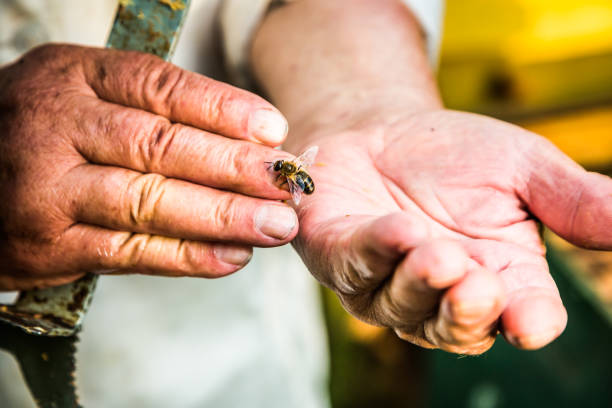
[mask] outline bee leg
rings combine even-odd
[[[282,177],[282,174],[278,174],[276,178],[276,182],[277,181]]]
[[[285,179],[280,185],[281,187],[286,184],[287,184],[287,180]]]

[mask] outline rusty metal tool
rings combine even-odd
[[[76,344],[83,319],[91,302],[98,276],[89,274],[73,283],[51,288],[21,292],[14,304],[0,306],[0,347],[12,353],[17,359],[25,379],[38,406],[44,408],[65,408],[80,407],[77,397],[74,382]],[[114,23],[107,44],[109,48],[140,51],[154,54],[166,60],[171,58],[191,0],[120,0]]]

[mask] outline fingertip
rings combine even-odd
[[[250,114],[248,122],[248,133],[250,137],[264,144],[271,146],[277,146],[283,143],[286,138],[288,131],[288,122],[280,112],[268,109],[260,109]]]
[[[253,247],[226,243],[187,242],[182,253],[182,259],[177,268],[179,272],[176,276],[200,277],[210,279],[216,279],[230,275],[244,268],[250,261],[253,255]]]
[[[470,324],[482,321],[486,319],[492,318],[496,319],[503,309],[505,305],[506,301],[505,289],[501,280],[497,275],[483,268],[477,268],[469,271],[464,279],[448,290],[444,297],[443,302],[448,303],[448,312],[452,320],[460,324]]]
[[[440,240],[438,241],[430,242],[415,248],[409,257],[411,266],[426,284],[433,289],[440,289],[448,287],[460,280],[465,274],[467,269],[469,257],[466,251],[461,247],[459,243],[447,240]]]
[[[531,159],[522,173],[526,178],[522,188],[518,189],[519,195],[533,214],[558,235],[577,245],[595,249],[612,249],[612,178],[603,174],[586,171],[545,138],[537,137],[529,152],[523,156]]]
[[[517,298],[510,303],[502,315],[501,323],[503,335],[510,343],[519,348],[529,350],[534,350],[545,346],[558,337],[565,329],[567,322],[567,312],[557,294],[543,294],[541,289],[530,294]]]
[[[605,175],[593,172],[589,172],[584,174],[582,179],[583,187],[574,205],[575,210],[566,231],[560,229],[560,233],[567,239],[576,244],[587,248],[608,250],[612,249],[612,179]]]
[[[440,348],[448,352],[459,354],[474,355],[482,354],[491,348],[495,341],[496,337],[496,330],[493,323],[488,323],[477,326],[467,327],[456,324],[452,321],[440,314],[430,318],[424,323],[424,331],[428,340]]]
[[[213,253],[217,260],[224,263],[229,264],[233,268],[237,266],[242,267],[248,263],[252,257],[253,252],[251,247],[236,246],[228,245],[224,245],[218,244],[213,247]]]
[[[260,206],[255,212],[253,224],[258,233],[275,240],[282,241],[293,239],[297,233],[299,221],[295,210],[290,206],[282,204],[268,204]]]

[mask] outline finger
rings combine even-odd
[[[262,246],[274,246],[284,244],[294,237],[297,232],[297,216],[292,208],[282,203],[243,196],[153,174],[143,174],[122,168],[86,164],[76,168],[65,177],[63,182],[72,199],[67,210],[71,217],[80,222],[97,225],[118,230],[152,234],[195,240],[210,240]]]
[[[185,240],[154,235],[114,231],[92,225],[76,224],[63,234],[61,239],[55,246],[61,249],[62,258],[61,263],[62,267],[74,270],[82,270],[100,273],[139,273],[168,276],[188,276],[214,278],[225,276],[242,268],[252,257],[252,249],[247,246]]]
[[[435,314],[440,297],[444,290],[461,280],[466,272],[468,266],[469,258],[465,250],[456,242],[445,240],[438,240],[423,244],[412,250],[396,269],[388,283],[384,285],[372,302],[372,308],[379,323],[408,331],[418,326],[427,318]]]
[[[340,242],[336,243],[336,248],[343,252],[340,257],[347,262],[338,270],[342,271],[335,277],[337,287],[341,290],[346,287],[347,293],[368,293],[378,287],[393,271],[400,260],[415,246],[421,243],[428,238],[429,233],[427,225],[419,218],[406,213],[396,213],[381,217],[374,217],[363,222],[357,229],[349,230],[342,235],[348,242],[344,243]],[[354,216],[350,222],[355,224]],[[348,260],[346,253],[348,247]]]
[[[534,252],[517,245],[495,241],[481,240],[475,240],[465,247],[470,254],[490,270],[498,271],[498,275],[503,282],[508,301],[501,317],[500,326],[502,333],[509,342],[517,347],[527,349],[536,349],[548,344],[561,334],[567,324],[567,313],[563,305],[556,285],[549,272],[548,266],[543,251]]]
[[[258,144],[235,140],[179,124],[172,124],[166,119],[154,114],[105,102],[88,96],[79,96],[76,115],[80,118],[79,127],[74,133],[73,142],[79,152],[90,162],[120,166],[146,173],[156,173],[169,177],[182,179],[209,186],[272,199],[289,199],[289,193],[276,186],[274,175],[268,170],[269,166],[265,162],[294,156]]]
[[[578,245],[591,248],[612,249],[612,179],[600,174],[587,172],[566,156],[547,140],[539,137],[527,156],[528,164],[525,176],[527,181],[524,188],[520,193],[523,200],[527,203],[529,210],[559,235]]]
[[[441,302],[439,313],[425,322],[424,331],[427,340],[438,347],[450,352],[465,354],[481,354],[490,348],[494,342],[497,331],[496,323],[505,305],[506,299],[502,281],[496,274],[480,267],[470,269],[465,278],[448,290],[444,295]]]
[[[567,323],[567,314],[555,284],[549,273],[545,260],[544,262],[515,264],[501,272],[500,276],[504,281],[508,291],[509,301],[507,306],[502,315],[501,322],[501,330],[507,340],[517,347],[525,349],[538,349],[550,343],[562,333]],[[524,279],[527,275],[530,279]]]
[[[85,49],[86,56],[83,60],[85,79],[99,98],[118,104],[146,110],[167,118],[172,121],[190,125],[229,137],[257,141],[273,146],[281,144],[285,139],[288,127],[285,118],[267,101],[249,92],[182,69],[150,54],[128,51],[101,49]]]

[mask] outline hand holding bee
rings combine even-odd
[[[0,118],[0,193],[4,199],[0,208],[0,223],[2,231],[0,289],[8,290],[57,285],[76,279],[86,272],[139,273],[176,276],[220,277],[239,270],[249,261],[253,246],[277,246],[289,242],[298,231],[295,210],[279,201],[290,198],[290,194],[274,185],[274,178],[260,163],[275,156],[292,157],[272,148],[284,141],[288,123],[274,107],[260,97],[179,68],[148,54],[51,44],[31,51],[17,62],[0,69],[0,104],[5,107]]]
[[[307,168],[313,163],[318,151],[318,146],[312,146],[307,149],[298,157],[294,160],[281,159],[273,162],[265,162],[270,165],[267,167],[278,173],[276,180],[284,178],[282,185],[287,184],[295,206],[300,204],[302,193],[309,195],[313,193],[315,188],[314,182],[311,177],[307,172]]]
[[[317,161],[325,165],[308,170],[317,183],[317,193],[306,197],[298,208],[300,231],[294,244],[313,276],[336,292],[345,308],[361,320],[391,328],[403,338],[421,346],[468,354],[482,353],[492,345],[499,330],[514,346],[531,350],[546,345],[562,333],[568,318],[554,282],[550,276],[536,218],[570,242],[593,248],[612,249],[612,180],[605,176],[587,172],[543,138],[512,125],[486,117],[443,109],[425,48],[423,30],[411,12],[398,1],[311,0],[273,10],[261,26],[253,42],[252,65],[261,85],[287,116],[293,129],[286,145],[294,153],[313,143],[321,147]]]
[[[394,120],[394,126],[364,125],[362,132],[349,131],[329,134],[324,130],[310,134],[309,143],[316,143],[322,148],[318,160],[326,165],[309,170],[317,182],[317,193],[297,208],[300,219],[300,232],[294,243],[306,264],[317,279],[335,291],[348,311],[369,323],[393,328],[399,336],[422,347],[439,348],[460,354],[479,354],[491,347],[499,330],[515,346],[527,349],[541,348],[560,335],[567,321],[567,315],[554,282],[549,274],[538,226],[532,214],[564,238],[582,246],[612,249],[612,180],[602,175],[585,172],[546,140],[517,127],[477,115],[439,110],[406,115],[405,120]]]

